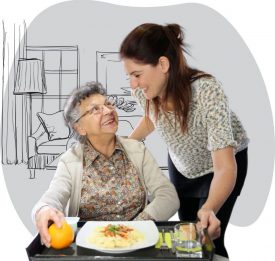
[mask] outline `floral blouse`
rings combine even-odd
[[[88,143],[84,145],[84,163],[80,204],[79,215],[82,220],[108,220],[112,221],[119,220],[141,220],[152,219],[148,214],[142,211],[145,206],[145,200],[146,192],[140,180],[138,171],[133,164],[128,158],[121,144],[117,140],[116,142],[115,149],[112,155],[108,158],[98,152]]]

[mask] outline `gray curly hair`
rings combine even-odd
[[[84,85],[83,85],[79,88],[74,90],[66,102],[64,108],[64,117],[66,125],[72,130],[73,135],[75,139],[82,143],[86,143],[86,136],[79,135],[74,129],[74,125],[79,118],[80,116],[79,106],[82,100],[91,96],[91,95],[100,94],[106,96],[106,92],[101,83],[96,82],[92,81],[94,82],[88,82]]]

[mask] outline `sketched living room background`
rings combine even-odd
[[[24,41],[20,43],[21,52],[14,58],[14,76],[10,75],[10,83],[8,86],[9,98],[3,101],[4,107],[3,120],[7,125],[3,124],[4,131],[2,136],[3,164],[18,164],[22,163],[26,164],[30,173],[29,178],[35,178],[35,170],[43,170],[56,169],[60,155],[66,151],[74,141],[69,128],[64,124],[63,115],[63,109],[65,101],[74,88],[79,88],[80,84],[80,58],[78,46],[47,46],[40,45],[38,46],[28,45],[26,29],[26,24],[24,24],[24,30],[25,34]],[[109,97],[115,101],[119,117],[119,127],[118,134],[124,136],[128,136],[136,125],[143,113],[135,101],[131,96],[129,81],[124,71],[118,52],[108,52],[96,51],[96,80],[102,83],[106,90]],[[160,162],[160,165],[163,170],[167,170],[166,162]],[[14,142],[13,146],[4,140],[11,140]],[[9,124],[12,124],[14,131],[10,131]],[[4,118],[11,119],[14,121],[8,121]]]

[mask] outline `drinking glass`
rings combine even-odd
[[[174,226],[174,241],[176,253],[177,258],[178,257],[186,257],[201,258],[203,257],[202,246],[202,241],[201,243],[202,238],[201,234],[196,228],[196,224],[191,222],[184,222],[178,224]]]

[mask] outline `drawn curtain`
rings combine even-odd
[[[1,74],[2,84],[1,99],[2,103],[1,110],[1,146],[2,164],[12,164],[27,163],[27,138],[28,128],[27,97],[24,95],[15,95],[13,94],[15,83],[17,66],[19,58],[26,58],[25,46],[26,44],[26,27],[25,22],[19,25],[13,24],[13,25],[2,22],[1,35],[2,40],[1,43]]]

